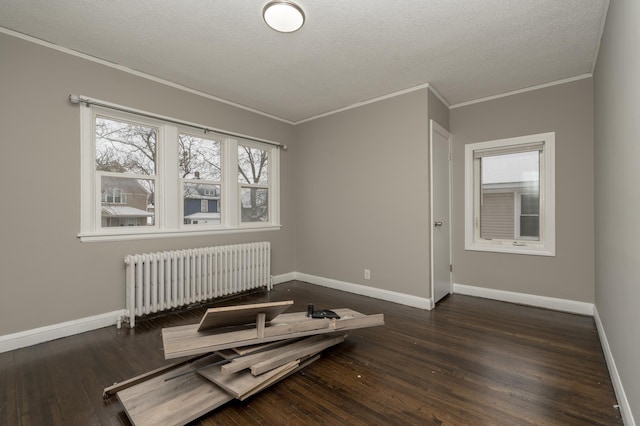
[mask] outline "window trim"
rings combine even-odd
[[[281,144],[255,141],[212,131],[222,143],[222,159],[223,175],[221,179],[221,196],[227,193],[228,198],[218,201],[222,204],[221,217],[225,221],[219,225],[185,227],[183,223],[183,214],[182,181],[179,177],[178,168],[178,152],[177,137],[180,132],[194,133],[187,126],[175,124],[175,120],[165,116],[167,122],[160,118],[150,118],[146,112],[135,110],[121,111],[113,108],[125,108],[115,105],[88,105],[80,104],[80,139],[81,147],[80,186],[80,231],[77,235],[82,242],[116,241],[201,235],[240,233],[281,229],[280,218],[279,157]],[[95,168],[95,119],[97,115],[158,127],[158,149],[155,180],[156,190],[154,211],[155,221],[154,226],[102,228],[100,218],[100,208],[101,200],[98,173]],[[249,223],[240,224],[239,198],[237,180],[237,147],[239,143],[252,145],[268,151],[270,159],[269,179],[269,222]],[[194,128],[206,127],[194,124]]]
[[[555,131],[537,134],[475,143],[465,145],[465,250],[549,256],[555,256]],[[525,240],[527,239],[489,240],[480,238],[478,229],[479,223],[479,191],[475,189],[480,179],[479,168],[475,166],[474,151],[529,144],[544,141],[544,147],[541,152],[540,189],[540,235],[541,241]]]

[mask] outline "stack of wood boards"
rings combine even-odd
[[[294,301],[232,306],[208,309],[199,324],[162,329],[165,359],[193,356],[107,388],[103,391],[105,398],[116,393],[133,425],[183,425],[235,399],[242,401],[317,360],[322,351],[346,340],[345,331],[384,324],[383,314],[365,315],[349,309],[333,309],[340,319],[318,319],[308,317],[306,312],[283,313]]]

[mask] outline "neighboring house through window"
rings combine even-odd
[[[535,135],[470,144],[465,147],[465,247],[469,250],[507,252],[524,254],[555,255],[555,190],[554,155],[555,133]]]

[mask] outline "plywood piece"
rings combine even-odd
[[[249,371],[226,375],[221,373],[220,368],[212,367],[198,370],[198,374],[206,378],[219,386],[236,398],[243,399],[243,396],[251,392],[256,389],[263,389],[265,385],[269,385],[286,376],[288,372],[294,370],[299,364],[298,359],[290,362],[259,376],[253,376]]]
[[[238,305],[222,307],[210,308],[206,311],[202,318],[198,327],[198,331],[202,331],[231,326],[236,326],[256,323],[257,314],[265,314],[265,321],[270,321],[290,307],[294,301],[282,301],[280,302],[273,302],[256,304]]]
[[[216,385],[197,374],[188,374],[166,381],[164,379],[190,371],[192,366],[186,365],[116,393],[117,394],[130,421],[136,426],[154,426],[160,424],[169,426],[176,425],[183,425],[219,407],[233,399],[231,395]]]
[[[162,330],[165,358],[168,359],[210,352],[237,347],[260,344],[280,340],[299,338],[319,334],[325,334],[335,332],[338,328],[342,331],[346,330],[380,325],[384,325],[384,316],[380,314],[372,316],[371,320],[354,321],[354,319],[368,316],[349,309],[333,309],[342,319],[315,319],[306,317],[306,312],[291,314],[282,314],[272,320],[270,324],[264,331],[266,337],[259,339],[256,330],[242,330],[216,334],[197,331],[198,324],[166,328]],[[343,327],[341,321],[346,323]]]
[[[251,366],[251,374],[255,376],[261,375],[288,362],[312,355],[316,354],[327,348],[335,345],[344,342],[346,336],[337,336],[333,337],[323,337],[320,341],[310,344],[309,344],[302,348],[292,348],[289,351],[265,360]]]
[[[293,353],[297,354],[303,352],[308,348],[325,340],[325,336],[320,335],[305,338],[273,349],[235,358],[230,363],[223,365],[220,369],[223,374],[231,374],[242,370],[251,368],[252,366],[271,359],[275,359],[287,354]],[[290,359],[280,364],[300,358],[305,355],[301,355]]]

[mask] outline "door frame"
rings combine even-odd
[[[449,194],[448,218],[449,228],[449,259],[450,265],[453,265],[452,236],[452,223],[451,219],[452,213],[452,138],[450,133],[442,126],[432,119],[430,119],[429,132],[429,192],[429,230],[430,234],[429,238],[430,242],[430,297],[429,299],[430,309],[435,308],[435,292],[434,251],[434,230],[433,188],[434,184],[433,175],[433,138],[435,132],[446,138],[448,142],[449,159],[448,166]],[[450,266],[449,277],[449,283],[450,285],[449,294],[453,293],[453,273]]]

